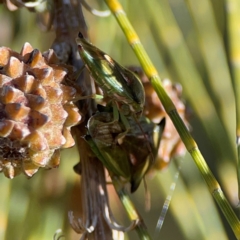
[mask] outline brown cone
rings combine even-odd
[[[71,80],[71,67],[60,65],[57,58],[52,50],[43,54],[38,50],[33,48],[29,43],[25,43],[20,54],[17,53],[8,48],[4,47],[0,47],[0,171],[4,173],[6,177],[13,178],[22,172],[31,177],[38,171],[39,167],[50,168],[58,167],[60,160],[60,149],[65,148],[72,147],[75,143],[70,131],[71,127],[79,123],[81,118],[77,108],[72,102],[76,96],[76,89],[70,86],[63,85],[63,81],[65,82]]]

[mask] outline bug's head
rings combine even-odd
[[[96,59],[103,58],[104,53],[99,49],[94,46],[85,38],[81,32],[79,32],[78,35],[77,39],[76,37],[76,41],[78,48],[78,50],[81,56],[83,57],[83,56],[87,59]]]
[[[76,41],[78,48],[78,49],[81,53],[84,49],[84,42],[86,42],[86,41],[82,33],[80,31],[78,34],[78,38],[77,36]]]

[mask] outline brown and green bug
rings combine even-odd
[[[113,108],[109,105],[106,107],[101,106],[98,112],[89,119],[87,126],[88,130],[88,134],[85,138],[94,153],[109,171],[111,175],[117,176],[124,183],[130,182],[131,186],[131,192],[135,192],[152,163],[152,156],[156,157],[165,123],[165,118],[159,124],[155,124],[142,115],[139,119],[142,129],[141,129],[135,124],[135,120],[130,116],[126,117],[130,126],[129,132],[125,133],[124,138],[119,141],[118,135],[121,135],[125,130],[124,124],[122,123],[121,119],[115,123],[113,120]],[[149,151],[149,144],[153,153],[151,155]]]
[[[161,135],[166,121],[161,122],[158,138],[158,144],[153,144],[154,133],[156,126],[146,118],[142,116],[145,100],[145,95],[144,88],[141,81],[134,73],[120,65],[107,54],[91,44],[79,33],[78,37],[76,40],[81,58],[93,77],[96,83],[103,91],[104,95],[111,99],[107,107],[90,118],[87,125],[88,131],[88,135],[84,138],[89,144],[92,150],[95,154],[102,162],[109,172],[115,176],[120,177],[131,183],[131,193],[136,190],[145,174],[154,161],[154,150],[159,146]]]
[[[108,55],[96,47],[91,44],[85,39],[80,32],[76,40],[78,47],[79,53],[85,65],[89,70],[95,81],[103,91],[118,107],[121,113],[125,115],[132,113],[139,115],[142,113],[145,101],[145,95],[144,88],[141,81],[134,73],[127,69],[123,67],[114,60]]]

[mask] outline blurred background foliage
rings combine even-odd
[[[233,24],[238,32],[238,43],[240,36],[240,5],[237,1],[211,0],[196,1],[192,0],[154,0],[148,1],[122,0],[121,3],[147,51],[159,72],[160,76],[182,84],[184,99],[191,112],[190,122],[193,135],[206,160],[234,208],[238,204],[236,166],[236,151],[235,140],[236,136],[235,103],[231,77],[233,73],[231,67],[230,43],[234,40],[229,38]],[[80,207],[81,199],[79,188],[79,176],[73,172],[73,167],[78,161],[78,152],[76,148],[62,151],[62,157],[60,167],[51,171],[41,170],[30,180],[21,175],[12,180],[6,179],[1,173],[0,196],[0,239],[13,240],[52,239],[56,230],[61,228],[66,239],[79,239],[79,235],[73,232],[69,224],[67,214],[69,210],[73,210],[76,217]],[[188,239],[192,240],[209,239],[235,239],[234,235],[219,212],[198,171],[187,153],[181,166],[180,175],[171,204],[158,239]],[[55,36],[54,32],[42,32],[36,21],[36,14],[23,8],[11,13],[5,6],[0,5],[0,46],[8,46],[19,53],[24,42],[29,42],[33,47],[45,51],[51,46]],[[110,55],[123,65],[139,65],[137,59],[129,46],[114,17],[100,18],[92,15],[84,9],[84,13],[88,26],[91,42]],[[144,190],[142,184],[138,191],[131,196],[136,206],[140,211],[152,235],[154,235],[156,224],[160,214],[163,203],[168,193],[178,166],[173,160],[168,169],[163,171],[157,171],[155,175],[147,180],[151,195],[151,209],[148,213],[144,209]],[[129,223],[111,185],[109,191],[112,209],[118,221],[123,224]],[[104,2],[99,0],[88,0],[91,6],[98,9],[106,9]],[[231,11],[238,11],[239,18],[234,18],[236,22],[232,22]],[[138,239],[135,233],[131,232],[128,239]],[[239,52],[234,53],[238,56]]]

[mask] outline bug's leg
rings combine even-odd
[[[77,70],[74,72],[72,77],[70,78],[65,79],[65,84],[68,84],[66,85],[71,86],[75,88],[78,88],[77,83],[77,79],[79,79],[85,68],[85,65],[84,65],[78,70]],[[83,99],[87,99],[85,98],[79,98],[82,97],[82,94],[76,94],[75,102],[76,101]]]
[[[119,121],[119,117],[120,113],[118,110],[116,103],[114,103],[113,101],[112,106],[113,117],[111,121],[105,122],[102,124],[100,125],[110,125],[115,123]],[[101,95],[96,95],[98,96],[102,96],[102,98],[105,98]]]
[[[119,121],[119,118],[120,112],[119,112],[116,104],[114,104],[113,107],[113,122]]]
[[[124,114],[120,111],[119,112],[118,108],[116,104],[113,104],[113,120],[109,122],[105,123],[104,122],[104,126],[106,124],[113,124],[119,121],[120,120],[124,127],[124,131],[118,134],[115,138],[115,142],[117,142],[121,141],[122,138],[124,138],[124,136],[128,133],[130,129],[130,125],[127,119]]]
[[[78,98],[78,96],[73,100],[76,101],[77,101],[92,98],[90,99],[101,100],[105,97],[104,96],[97,94],[90,94],[92,95],[83,96],[79,96]]]
[[[114,101],[111,105],[111,110],[109,111],[112,111],[112,119],[109,121],[104,122],[99,124],[100,125],[104,128],[105,128],[110,125],[114,125],[113,126],[119,122],[123,125],[122,132],[118,133],[117,136],[114,137],[114,142],[117,143],[117,142],[120,143],[122,138],[128,133],[130,129],[130,125],[127,119],[122,111],[119,111],[118,108],[117,104]]]
[[[85,66],[84,64],[81,68],[74,73],[75,75],[75,79],[78,79],[82,73],[85,68]]]
[[[120,119],[125,129],[125,131],[119,134],[118,133],[117,140],[120,141],[121,141],[121,139],[125,137],[125,135],[130,131],[130,127],[131,128],[129,123],[127,119],[123,113],[119,112],[118,113],[120,117]]]

